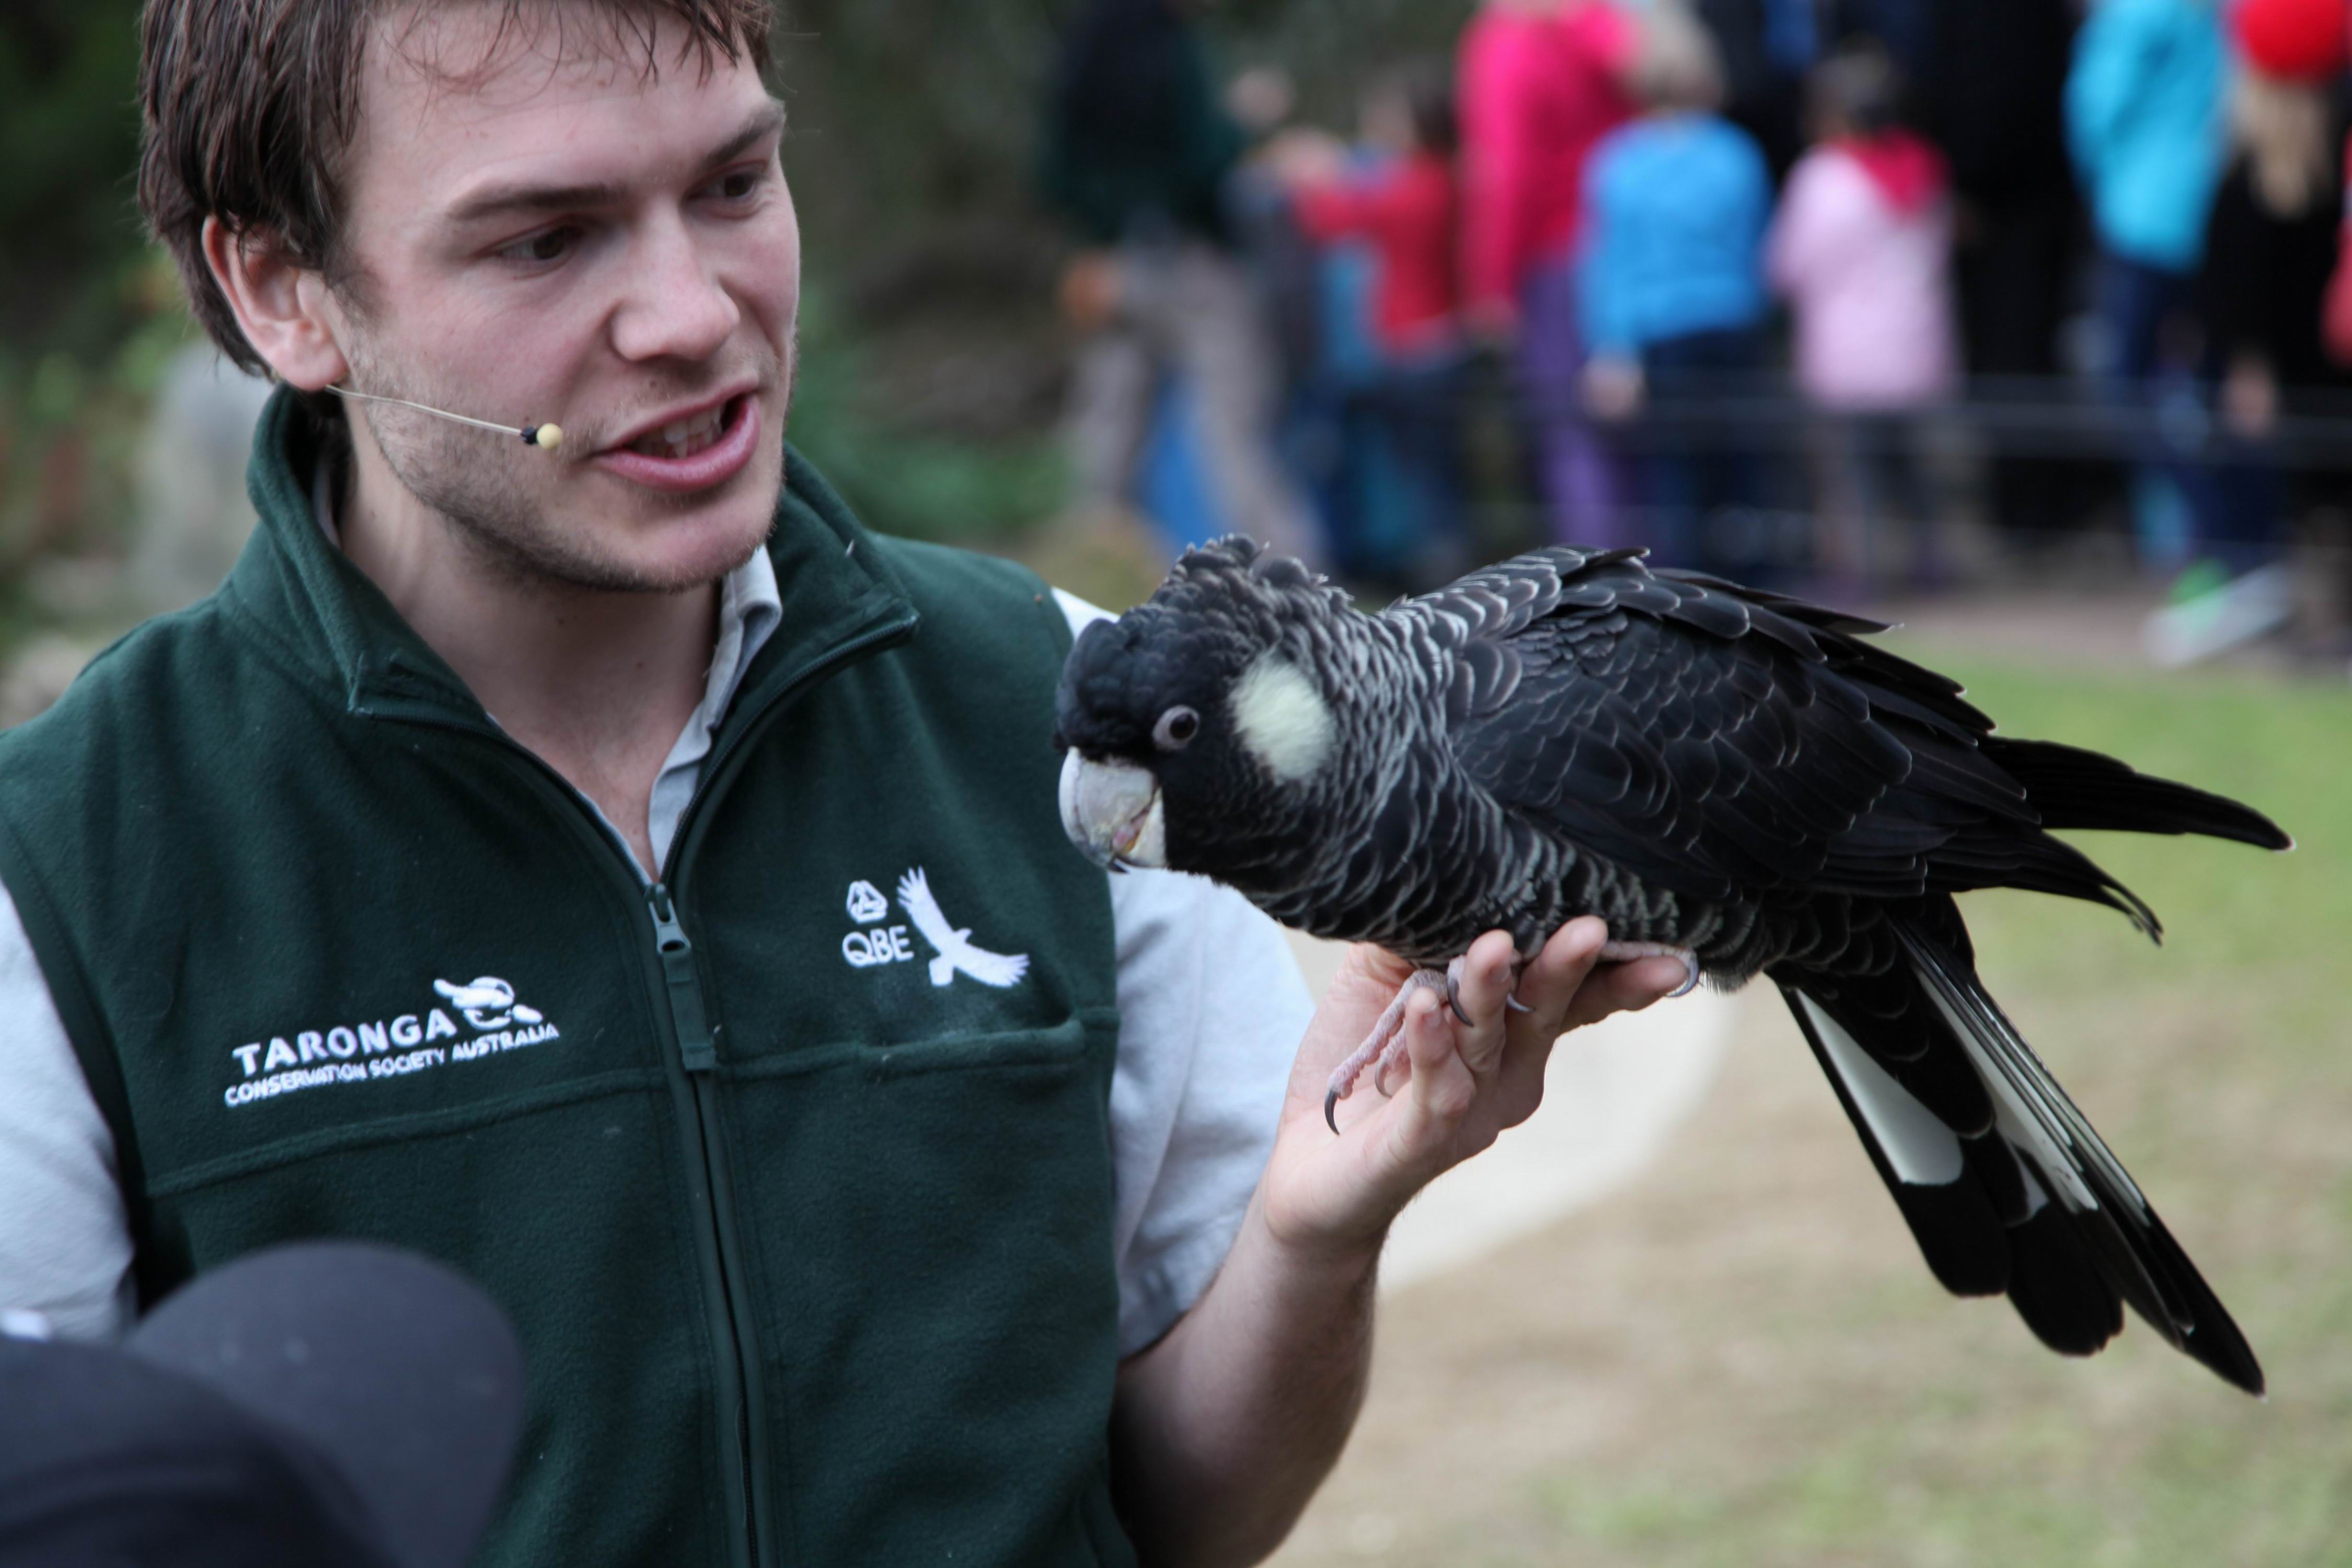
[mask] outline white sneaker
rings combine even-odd
[[[2160,668],[2176,668],[2198,663],[2278,629],[2291,618],[2294,607],[2292,574],[2284,563],[2273,563],[2247,573],[2186,601],[2154,611],[2144,623],[2144,644],[2149,658]]]

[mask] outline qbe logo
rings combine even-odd
[[[1030,963],[1027,955],[995,952],[974,945],[969,927],[957,927],[943,911],[930,889],[926,871],[919,867],[908,870],[896,884],[897,903],[931,952],[927,973],[934,987],[947,987],[960,973],[989,987],[1008,988],[1022,981]],[[869,929],[848,931],[841,941],[841,954],[853,968],[866,969],[913,962],[920,956],[909,940],[908,924],[879,925],[888,913],[888,905],[874,883],[859,879],[849,886],[845,905],[851,918]]]

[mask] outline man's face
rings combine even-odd
[[[658,24],[649,75],[641,46],[618,41],[607,13],[557,1],[500,35],[497,3],[394,11],[371,37],[357,134],[345,174],[345,233],[352,279],[338,295],[350,386],[510,425],[553,421],[565,431],[560,454],[538,453],[515,438],[377,404],[357,405],[400,482],[514,571],[585,587],[664,591],[710,581],[742,562],[766,535],[780,487],[799,286],[798,226],[778,159],[783,116],[752,68],[715,56],[707,76],[670,20]]]

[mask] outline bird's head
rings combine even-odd
[[[1150,600],[1117,619],[1087,627],[1068,656],[1056,700],[1056,742],[1068,749],[1059,786],[1063,822],[1074,843],[1098,862],[1201,871],[1245,889],[1279,880],[1279,860],[1297,844],[1299,818],[1342,742],[1343,719],[1316,653],[1332,647],[1332,628],[1350,612],[1346,596],[1292,559],[1266,554],[1252,541],[1234,537],[1187,552]]]

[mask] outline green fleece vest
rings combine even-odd
[[[480,1562],[516,1565],[1131,1563],[1109,1501],[1107,1432],[1117,1349],[1108,1102],[1118,1026],[1107,884],[1066,842],[1057,820],[1050,701],[1068,630],[1044,584],[1006,563],[868,535],[796,457],[771,543],[784,613],[723,721],[659,884],[649,890],[580,795],[513,742],[312,522],[306,485],[321,435],[285,394],[264,417],[250,479],[262,526],[221,592],[118,643],[42,718],[0,738],[0,868],[117,1142],[145,1300],[255,1247],[308,1237],[367,1237],[444,1258],[483,1284],[515,1320],[529,1358],[530,1408],[509,1500]]]

